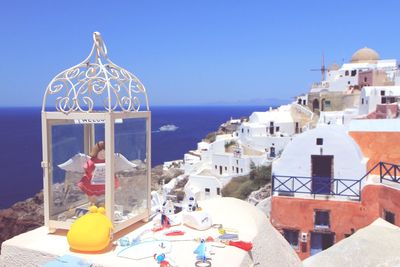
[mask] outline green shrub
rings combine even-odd
[[[254,180],[257,184],[262,185],[264,185],[271,182],[271,165],[267,166],[263,165],[257,166],[255,166],[254,162],[251,162],[250,164],[250,168],[251,170],[249,174],[250,180]]]
[[[225,149],[229,148],[229,147],[237,144],[235,140],[231,140],[225,143]]]
[[[211,132],[205,137],[205,141],[209,143],[213,143],[216,139],[217,133],[215,132]]]
[[[258,190],[261,186],[265,185],[265,182],[264,184],[260,184],[260,180],[251,180],[249,176],[239,176],[241,177],[236,177],[231,180],[222,190],[222,196],[227,197],[233,197],[244,200],[249,196],[251,192]]]

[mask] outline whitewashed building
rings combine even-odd
[[[210,149],[211,144],[203,141],[198,143],[197,144],[197,149],[195,150],[191,150],[188,152],[184,154],[184,170],[185,174],[189,174],[198,172],[199,169],[205,164],[209,164],[210,158],[211,160],[209,148]]]
[[[285,105],[278,108],[263,112],[253,112],[249,118],[248,122],[243,122],[236,133],[236,135],[243,144],[260,151],[267,151],[271,156],[279,154],[290,140],[292,135],[301,131],[301,127],[300,122],[295,121],[292,115],[291,105]]]
[[[227,181],[222,180],[216,177],[212,174],[210,170],[203,170],[201,173],[195,174],[190,175],[189,179],[185,187],[185,191],[186,195],[190,195],[194,196],[196,200],[202,200],[209,199],[217,197],[221,197],[221,192],[222,188],[226,185]]]
[[[272,173],[276,178],[273,182],[278,182],[287,179],[286,177],[299,177],[294,183],[308,183],[306,187],[301,188],[304,190],[309,190],[309,193],[320,185],[329,187],[344,186],[343,184],[335,184],[329,185],[334,178],[339,179],[359,179],[366,173],[367,163],[368,159],[364,157],[360,148],[354,140],[347,134],[346,127],[338,125],[324,125],[296,136],[287,146],[279,159],[275,160],[272,165]],[[318,179],[323,176],[325,178],[314,183],[314,179]]]
[[[365,84],[382,83],[394,81],[396,69],[397,69],[398,63],[396,59],[391,59],[381,60],[379,55],[375,50],[365,47],[358,50],[352,55],[350,62],[343,64],[340,68],[336,67],[328,69],[325,81],[318,83],[314,83],[310,91],[311,92],[319,92],[323,91],[336,92],[342,92],[347,90],[351,87],[362,85]],[[384,77],[378,76],[376,71],[380,71],[384,73]],[[363,74],[360,82],[359,78],[359,74]],[[375,70],[375,76],[373,76],[374,73],[368,73]],[[375,82],[371,79],[375,78]],[[379,77],[379,81],[376,80]]]
[[[379,104],[386,104],[397,103],[400,98],[400,86],[365,86],[361,91],[360,99],[359,114],[362,115],[366,115],[374,112]]]
[[[359,98],[361,89],[366,86],[393,86],[396,82],[398,63],[397,59],[389,59],[381,60],[379,54],[374,50],[366,47],[356,51],[351,58],[350,62],[344,64],[340,67],[336,64],[326,69],[323,65],[322,70],[326,77],[320,82],[313,84],[308,94],[308,106],[313,112],[330,111],[339,111],[348,108],[356,108],[360,105]]]
[[[250,165],[252,161],[257,165],[265,164],[267,161],[267,153],[264,151],[259,151],[242,144],[240,140],[236,139],[221,139],[214,142],[211,146],[212,151],[211,158],[211,169],[213,174],[220,177],[227,176],[234,177],[232,176],[247,175],[250,171]]]
[[[320,116],[317,125],[318,126],[325,124],[332,125],[336,124],[337,125],[348,125],[352,119],[356,118],[359,114],[359,110],[354,108],[352,109],[346,109],[342,111],[325,111],[320,113]]]
[[[296,97],[296,101],[295,101],[298,105],[307,106],[308,102],[308,94],[303,94],[301,95],[300,95]]]

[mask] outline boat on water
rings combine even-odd
[[[170,124],[166,124],[168,125],[164,125],[159,128],[160,131],[175,131],[180,127],[175,126],[177,125]]]

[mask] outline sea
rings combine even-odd
[[[8,208],[15,203],[33,196],[43,188],[43,175],[41,166],[42,156],[41,117],[41,107],[19,107],[17,108],[0,108],[0,209]],[[174,107],[168,106],[155,106],[151,108],[152,114],[152,167],[171,160],[182,159],[186,152],[196,148],[197,144],[209,133],[217,130],[220,125],[231,118],[248,117],[253,111],[266,111],[270,107],[262,106],[178,106]],[[160,126],[175,125],[176,129],[172,131],[160,131]]]

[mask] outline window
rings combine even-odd
[[[289,243],[293,248],[297,250],[299,247],[299,230],[297,230],[283,229],[283,235],[284,237]]]
[[[280,128],[278,125],[276,128],[276,132],[279,132]]]
[[[385,91],[383,90],[381,90],[380,93],[381,96],[385,96]]]
[[[237,159],[236,162],[237,166],[239,163]]]
[[[385,97],[382,97],[381,102],[381,104],[386,104],[387,100]]]
[[[364,77],[364,82],[367,82],[367,77]]]
[[[241,173],[243,173],[243,169],[241,167],[240,171],[241,169]]]
[[[330,220],[329,211],[325,211],[317,210],[315,211],[315,215],[314,224],[315,228],[329,228],[330,226]]]
[[[217,195],[221,195],[220,189],[221,188],[217,187]]]
[[[241,132],[244,133],[244,129],[242,127]]]
[[[303,105],[306,105],[306,100],[303,100]]]
[[[364,104],[364,98],[361,99],[361,104]]]
[[[351,72],[351,76],[354,76],[352,77],[356,76],[357,72],[357,70],[352,70]]]
[[[345,72],[345,76],[348,76],[349,75],[349,71],[347,69]]]
[[[348,81],[348,85],[350,85],[350,81]]]
[[[249,133],[249,129],[247,129],[247,133]]]
[[[324,103],[325,107],[327,108],[331,107],[331,101],[330,100],[326,100]]]
[[[234,166],[232,166],[232,171],[234,171]]]
[[[215,165],[215,169],[217,169],[217,165]]]
[[[210,195],[210,188],[205,188],[205,195],[208,196]]]
[[[225,166],[225,171],[227,171],[227,166]]]
[[[323,138],[317,138],[316,141],[316,145],[323,145]]]
[[[390,223],[395,224],[395,214],[389,211],[385,210],[384,211],[384,219]]]

